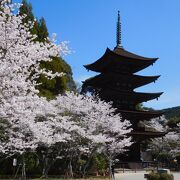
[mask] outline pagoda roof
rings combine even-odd
[[[163,111],[143,111],[133,110],[135,111],[129,110],[123,110],[119,109],[117,110],[122,116],[122,117],[128,120],[138,121],[143,120],[149,120],[153,118],[159,117],[163,115]]]
[[[157,98],[162,94],[163,94],[163,92],[153,93],[145,93],[139,92],[121,91],[109,90],[105,89],[107,90],[103,89],[105,90],[99,92],[99,96],[104,99],[108,101],[112,101],[114,102],[118,100],[120,100],[121,102],[121,100],[130,102],[134,102],[136,104],[144,102]]]
[[[161,75],[155,76],[147,76],[133,75],[123,74],[115,73],[109,72],[111,73],[102,73],[86,80],[83,82],[83,86],[92,86],[97,88],[112,87],[110,88],[116,87],[114,83],[118,83],[116,82],[123,83],[131,83],[132,89],[134,89],[136,88],[152,82],[155,82],[160,76]],[[112,80],[113,78],[113,82]],[[113,83],[113,86],[112,85]]]
[[[114,68],[118,66],[121,70],[120,64],[122,66],[126,66],[130,67],[129,69],[130,73],[134,73],[139,71],[153,64],[158,58],[148,58],[144,57],[131,53],[127,51],[122,48],[116,48],[112,51],[108,48],[107,47],[106,51],[102,57],[93,63],[92,64],[84,65],[84,66],[86,69],[98,72],[102,72],[105,71],[105,72],[113,70]]]
[[[140,56],[136,54],[130,52],[121,47],[121,48],[116,47],[113,51],[115,54],[125,57],[139,60],[146,60],[144,61],[152,60],[150,61],[154,60],[157,60],[159,58],[151,58]]]
[[[158,132],[154,131],[133,131],[129,133],[129,135],[144,139],[156,138],[165,136],[167,133],[168,132],[160,132],[156,131]]]

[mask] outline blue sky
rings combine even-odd
[[[102,56],[107,47],[113,49],[116,44],[116,31],[117,11],[120,10],[122,27],[122,43],[124,48],[139,55],[149,57],[159,57],[159,60],[152,66],[138,73],[142,75],[162,75],[157,82],[138,89],[136,91],[155,92],[159,92],[163,91],[165,93],[157,100],[150,101],[144,105],[158,109],[160,109],[180,105],[180,1],[178,0],[127,0],[28,0],[32,3],[34,15],[39,18],[43,16],[45,18],[50,34],[55,32],[59,41],[68,40],[70,48],[75,52],[63,58],[71,65],[73,72],[75,81],[81,81],[93,75],[93,72],[88,72],[83,66],[84,64],[88,64],[93,62]]]

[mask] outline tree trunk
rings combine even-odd
[[[71,159],[68,166],[69,166],[69,175],[72,180],[74,176],[73,174],[72,161]]]
[[[109,179],[112,179],[112,161],[110,157],[109,160]]]
[[[24,155],[22,155],[22,173],[21,178],[22,180],[26,180],[26,173],[25,164],[26,166],[25,162]]]
[[[48,174],[50,169],[52,166],[56,161],[58,156],[59,156],[60,152],[59,152],[55,158],[47,158],[48,154],[46,152],[46,155],[43,155],[43,165],[42,176],[40,176],[47,179],[48,178]]]
[[[45,155],[43,158],[43,165],[42,176],[40,177],[47,178],[48,178],[47,172],[46,169],[47,171],[48,158],[47,159]]]
[[[88,159],[88,160],[83,169],[83,178],[84,178],[87,172],[87,169],[89,165],[93,155],[95,151],[95,148],[91,153],[89,158]]]
[[[48,162],[46,166],[45,173],[45,178],[48,178],[48,174],[50,169],[57,159],[55,158],[56,159],[51,159],[51,162]]]
[[[109,179],[115,180],[114,167],[112,159],[112,158],[111,154],[108,159],[109,159]],[[113,167],[112,168],[112,166],[113,166]]]

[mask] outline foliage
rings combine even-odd
[[[168,119],[176,117],[178,117],[176,118],[180,117],[180,106],[176,106],[178,107],[175,107],[164,109],[163,110],[167,119]]]
[[[106,157],[102,154],[98,154],[98,153],[94,155],[93,158],[93,163],[97,171],[102,175],[104,175],[106,170],[108,166],[108,161]]]
[[[140,104],[137,104],[135,108],[137,108],[135,109],[140,111],[145,109],[144,108],[144,107],[142,103],[138,103]]]
[[[60,77],[56,77],[52,79],[49,79],[43,75],[40,76],[37,81],[38,83],[42,83],[38,86],[39,92],[40,90],[40,95],[47,97],[48,99],[52,99],[53,98],[59,94],[61,94],[65,92],[65,90],[74,90],[75,88],[74,82],[72,78],[72,72],[70,67],[62,58],[58,57],[52,57],[52,61],[50,62],[41,62],[40,67],[43,68],[47,69],[53,72],[53,73],[60,72],[58,73],[64,72],[65,74],[64,76]]]
[[[47,38],[49,35],[45,20],[43,17],[38,21],[38,27],[36,29],[38,30],[36,31],[37,39],[36,40],[40,42],[44,42],[48,39]]]
[[[180,165],[180,153],[177,153],[176,156],[177,163]]]
[[[143,111],[143,110],[146,111],[156,111],[152,108],[146,107],[142,104],[144,103],[140,103],[136,105],[136,110]]]
[[[160,176],[158,173],[152,173],[148,174],[148,176],[149,180],[159,180]]]
[[[1,118],[0,121],[0,139],[3,141],[7,141],[7,134],[6,134],[8,129],[11,127],[9,122],[5,119]]]
[[[37,87],[40,92],[39,95],[45,97],[49,99],[53,99],[56,96],[61,93],[61,94],[65,92],[65,90],[71,90],[71,91],[76,89],[74,81],[72,77],[72,71],[70,66],[60,57],[52,57],[52,61],[50,62],[46,62],[42,60],[40,67],[45,69],[50,70],[54,73],[59,72],[64,72],[66,76],[60,77],[56,77],[52,79],[47,78],[43,75],[40,76],[37,80],[38,83],[41,83],[41,85]],[[45,20],[43,17],[39,20],[36,20],[32,29],[31,28],[31,33],[36,35],[35,41],[44,42],[49,41],[48,38],[49,35]],[[23,20],[24,24],[35,19],[32,11],[32,5],[25,0],[22,1],[22,5],[20,8],[20,15],[22,15],[26,14],[26,16]]]
[[[45,20],[46,19],[42,18],[39,20],[34,21],[35,19],[32,9],[32,4],[27,2],[27,0],[23,0],[22,3],[21,7],[19,9],[19,14],[22,16],[26,15],[25,16],[22,21],[25,25],[26,24],[30,22],[34,22],[33,26],[30,31],[32,34],[36,35],[35,41],[43,42],[47,41],[47,38],[49,35],[46,25]]]
[[[165,173],[152,173],[148,174],[148,179],[151,180],[173,180],[173,176],[169,174]]]
[[[176,117],[172,117],[168,120],[167,125],[171,128],[177,128],[178,123],[180,123],[180,116],[178,117],[174,116]]]
[[[0,150],[4,153],[16,152],[23,153],[27,148],[31,149],[35,148],[33,138],[33,130],[35,134],[36,133],[33,128],[35,121],[35,117],[39,116],[43,114],[42,105],[48,103],[44,98],[39,98],[37,95],[38,91],[34,88],[37,84],[35,80],[42,74],[50,78],[54,78],[56,76],[61,76],[61,73],[52,74],[52,73],[39,68],[39,64],[42,58],[45,61],[51,61],[50,57],[59,55],[59,50],[64,51],[60,47],[56,45],[52,42],[42,43],[34,41],[35,36],[29,33],[32,27],[32,22],[28,24],[23,24],[22,22],[25,17],[18,14],[14,14],[12,8],[16,8],[15,4],[10,5],[6,5],[7,0],[1,3],[0,20],[0,45],[1,49],[0,56],[1,59],[0,64],[1,70],[0,74],[1,90],[0,98],[1,102],[0,109],[0,118],[7,121],[10,126],[8,129],[7,136],[8,143],[1,140],[0,146]],[[34,72],[33,76],[30,76],[32,71]]]
[[[171,129],[168,128],[166,124],[167,124],[167,120],[166,119],[159,121],[162,123],[159,123],[157,119],[155,119],[150,121],[151,126],[154,126],[156,130],[163,131],[167,132],[165,136],[161,138],[157,138],[152,140],[152,141],[149,145],[151,151],[154,156],[155,159],[161,162],[168,164],[176,158],[176,156],[180,151],[180,132],[179,125],[177,125],[177,128]]]
[[[34,16],[32,10],[32,6],[30,2],[29,4],[26,0],[22,0],[22,5],[19,10],[19,13],[22,17],[22,15],[26,15],[26,17],[21,21],[25,24],[26,24],[30,21],[34,22],[32,21],[34,21]],[[32,28],[31,31],[35,29],[33,28]]]
[[[169,161],[173,158],[172,157],[169,153],[165,152],[160,152],[157,157],[157,161],[165,163],[171,162]]]
[[[39,162],[37,155],[33,154],[35,153],[29,152],[27,153],[26,153],[25,157],[26,167],[27,171],[32,171],[38,168]]]
[[[165,115],[165,116],[168,120],[167,124],[171,130],[173,130],[177,128],[178,127],[177,124],[180,123],[180,106],[176,106],[178,107],[166,108],[168,109],[163,109],[163,111]]]

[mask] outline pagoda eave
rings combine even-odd
[[[153,99],[158,99],[159,96],[163,94],[163,92],[155,93],[148,93],[132,92],[128,92],[122,91],[118,92],[113,90],[104,90],[99,92],[99,96],[104,99],[110,101],[114,101],[114,102],[118,100],[124,99],[126,101],[131,102],[135,102],[137,105],[137,103],[146,102]]]
[[[163,112],[161,111],[139,111],[135,110],[135,111],[126,110],[122,110],[118,109],[117,112],[119,112],[123,117],[124,118],[128,120],[134,120],[138,121],[143,120],[150,120],[150,119],[159,117],[163,115]]]
[[[148,131],[142,131],[144,132],[138,131],[140,132],[136,131],[133,131],[128,134],[129,135],[133,137],[137,137],[141,139],[142,137],[142,139],[146,139],[157,138],[165,136],[167,133],[168,132],[162,132]]]
[[[119,53],[119,54],[112,51],[108,48],[104,54],[101,58],[97,60],[93,63],[92,64],[84,65],[85,68],[96,72],[105,72],[109,70],[113,70],[114,69],[110,67],[112,66],[113,67],[121,63],[123,69],[123,66],[131,66],[130,70],[129,68],[130,73],[134,73],[151,65],[159,58],[147,58],[136,55],[132,55],[132,54],[124,50],[122,50],[126,53]]]
[[[130,85],[132,90],[133,89],[134,89],[142,86],[156,81],[160,76],[161,75],[155,76],[147,76],[133,75],[129,75],[119,74],[111,73],[103,74],[104,73],[97,75],[91,78],[90,78],[83,82],[84,86],[90,86],[98,88],[103,88],[107,87],[111,88],[111,87],[116,85],[117,86],[117,84],[113,84],[114,83],[118,82],[120,89],[122,89],[121,86],[123,86],[124,83],[127,83],[127,79],[129,80],[128,85]],[[112,79],[114,80],[113,83],[112,83]],[[119,90],[118,87],[117,88],[117,90]]]
[[[137,54],[132,53],[128,51],[123,48],[119,48],[117,47],[112,51],[108,48],[107,49],[114,53],[121,56],[125,58],[129,58],[137,60],[148,61],[155,61],[159,58],[149,58],[137,55]]]

